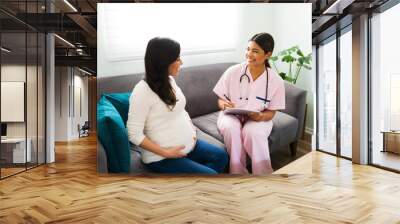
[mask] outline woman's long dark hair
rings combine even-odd
[[[270,52],[272,53],[274,48],[274,40],[272,36],[270,34],[266,33],[257,33],[259,34],[255,34],[249,41],[253,41],[256,42],[264,51],[266,55],[269,51]],[[267,60],[265,60],[265,66],[269,68],[271,68],[267,58]]]
[[[170,109],[174,107],[177,101],[176,96],[170,83],[170,80],[168,70],[170,64],[177,60],[180,54],[180,44],[172,39],[166,38],[155,37],[149,41],[146,49],[145,58],[145,80],[149,86],[160,98]]]

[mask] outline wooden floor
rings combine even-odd
[[[180,223],[356,223],[400,223],[400,175],[368,166],[352,165],[350,161],[317,152],[299,158],[313,160],[313,174],[293,175],[282,174],[263,177],[246,176],[192,177],[179,177],[167,176],[161,177],[99,176],[96,172],[96,143],[94,138],[86,138],[80,141],[57,145],[56,163],[40,167],[0,181],[0,223]],[[307,167],[307,163],[295,161],[289,170],[302,170]]]
[[[386,167],[397,170],[400,170],[400,154],[398,154],[390,152],[382,152],[378,150],[376,150],[373,155],[373,159],[372,159],[374,164]]]

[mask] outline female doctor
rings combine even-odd
[[[217,124],[218,128],[224,139],[230,158],[230,174],[247,174],[246,161],[246,154],[248,154],[252,162],[252,173],[258,175],[269,174],[273,172],[270,159],[268,141],[273,125],[272,120],[277,110],[281,110],[285,108],[285,97],[284,82],[282,78],[271,69],[268,60],[272,54],[274,46],[274,41],[271,35],[267,33],[260,33],[253,36],[248,43],[246,53],[246,61],[240,64],[234,65],[227,69],[221,77],[213,91],[219,96],[218,105],[221,110],[228,108],[241,108],[256,111],[243,115],[226,115],[223,110],[219,116]]]

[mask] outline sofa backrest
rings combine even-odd
[[[212,90],[219,79],[226,69],[237,63],[216,63],[218,64],[205,65],[190,67],[181,69],[176,81],[178,85],[182,90],[187,100],[186,109],[191,117],[195,117],[218,111],[217,101],[217,97]],[[286,109],[282,111],[298,119],[299,123],[298,136],[301,136],[304,124],[305,109],[306,101],[306,91],[295,86],[285,81]],[[130,92],[137,83],[144,78],[144,74],[143,73],[137,74],[112,77],[98,78],[97,84],[98,100],[102,93]]]
[[[302,136],[305,119],[306,107],[306,97],[307,91],[285,81],[285,110],[281,111],[292,116],[298,119],[298,125],[297,138],[300,138]]]
[[[219,110],[217,103],[218,98],[213,91],[213,89],[220,78],[227,68],[228,68],[236,63],[219,63],[221,64],[216,64],[192,67],[187,69],[182,69],[181,73],[176,80],[178,85],[182,90],[186,98],[187,102],[186,108],[188,112],[191,117],[195,117],[215,112]]]
[[[109,77],[97,78],[97,100],[99,100],[102,94],[105,93],[113,93],[130,92],[132,91],[134,86],[141,80],[143,79],[143,74],[132,74],[130,75],[115,76]]]
[[[212,90],[219,79],[226,69],[236,63],[218,63],[220,64],[205,65],[190,67],[181,69],[180,73],[176,79],[177,85],[182,89],[187,101],[186,109],[191,117],[201,116],[218,110],[217,101],[217,97]],[[133,87],[144,77],[144,73],[128,75],[110,77],[98,78],[97,83],[97,88],[98,98],[99,100],[102,93],[111,93],[132,91]]]

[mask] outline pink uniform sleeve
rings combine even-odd
[[[285,109],[285,91],[284,82],[283,80],[279,80],[281,81],[277,82],[278,87],[276,89],[271,99],[271,101],[268,107],[269,110],[281,110]]]
[[[219,98],[225,99],[225,95],[229,97],[229,74],[230,69],[228,68],[221,77],[215,86],[213,90]]]

